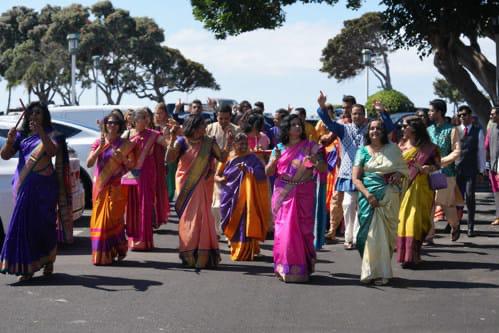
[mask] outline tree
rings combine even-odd
[[[410,99],[402,93],[395,90],[381,90],[372,95],[368,97],[366,104],[366,109],[371,116],[376,114],[374,107],[374,101],[381,101],[389,113],[408,112],[414,112],[414,105]]]
[[[193,14],[196,19],[204,23],[204,27],[214,33],[216,38],[223,39],[230,35],[232,36],[261,28],[268,29],[273,29],[282,25],[286,18],[283,7],[299,2],[306,4],[311,3],[326,3],[331,5],[336,4],[339,0],[241,0],[237,1],[229,0],[191,0],[193,10]],[[347,0],[347,6],[351,8],[359,8],[362,0]]]
[[[344,27],[339,34],[333,38],[328,40],[327,46],[323,49],[321,58],[322,66],[321,71],[329,74],[327,75],[340,81],[357,76],[362,70],[369,70],[363,63],[361,49],[369,49],[377,56],[382,57],[378,64],[375,60],[370,67],[376,77],[379,81],[382,89],[392,89],[388,59],[388,53],[393,51],[387,40],[383,38],[383,18],[381,14],[376,12],[371,12],[363,15],[359,18],[351,20],[344,21]]]
[[[464,102],[465,100],[460,91],[447,82],[445,79],[438,78],[437,77],[433,83],[434,91],[435,95],[448,101],[449,103],[454,105],[454,111],[457,110],[458,105]]]
[[[457,88],[477,114],[482,122],[486,122],[491,104],[488,98],[480,90],[475,81],[481,86],[489,97],[497,103],[495,92],[495,67],[482,52],[478,42],[480,37],[494,41],[494,31],[491,20],[499,15],[499,0],[471,0],[467,1],[457,0],[422,0],[418,1],[396,0],[381,0],[380,4],[387,8],[383,11],[385,37],[396,49],[416,47],[421,57],[433,55],[435,66],[448,82]],[[228,35],[236,35],[242,32],[263,28],[271,29],[280,26],[286,19],[281,7],[298,2],[307,3],[311,2],[333,4],[337,2],[324,0],[310,1],[264,0],[246,1],[253,3],[250,7],[245,1],[241,7],[228,0],[191,0],[194,16],[204,23],[205,27],[214,32],[217,38],[223,38]],[[347,1],[348,5],[358,9],[362,1]],[[272,10],[262,13],[262,7],[268,6]]]
[[[154,52],[155,56],[150,63],[141,65],[141,73],[138,78],[135,93],[139,98],[148,98],[159,103],[165,101],[164,98],[167,94],[174,92],[192,92],[194,89],[203,87],[218,90],[219,87],[211,73],[206,70],[203,65],[185,58],[178,50],[164,46],[159,48]]]

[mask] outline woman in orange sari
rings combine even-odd
[[[167,164],[178,160],[178,166],[176,176],[176,188],[178,192],[175,208],[179,218],[179,257],[185,265],[198,269],[209,267],[216,267],[221,260],[219,252],[215,222],[211,210],[214,181],[214,158],[223,162],[227,153],[221,151],[215,140],[205,135],[206,124],[202,116],[198,114],[191,114],[184,123],[183,128],[185,137],[176,138],[177,128],[173,129],[170,135],[170,143],[166,153]]]
[[[104,118],[101,138],[93,143],[87,162],[89,168],[96,165],[95,171],[93,193],[93,206],[90,224],[90,233],[92,244],[92,261],[94,265],[109,265],[115,260],[121,261],[126,255],[128,249],[124,226],[124,215],[127,202],[127,188],[121,184],[121,177],[136,163],[133,152],[134,144],[127,140],[120,137],[125,129],[125,121],[116,115],[110,114]]]

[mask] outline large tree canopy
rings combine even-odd
[[[119,104],[124,94],[132,94],[157,101],[163,101],[166,94],[175,91],[189,92],[200,87],[219,89],[218,85],[212,75],[202,65],[185,58],[180,52],[161,45],[164,41],[164,32],[152,19],[145,17],[132,17],[128,11],[114,7],[110,1],[100,1],[89,8],[76,4],[63,8],[59,7],[45,6],[40,12],[24,7],[14,7],[0,15],[0,76],[8,80],[8,87],[23,85],[43,102],[50,102],[57,93],[65,104],[70,104],[70,56],[68,51],[66,38],[69,33],[80,32],[80,44],[77,56],[77,78],[80,94],[94,82],[104,94],[108,104]],[[98,76],[94,62],[94,56],[98,56]]]
[[[386,9],[382,12],[385,24],[386,39],[393,43],[395,48],[417,47],[421,57],[432,55],[436,67],[449,83],[456,87],[479,116],[482,122],[486,121],[491,104],[489,97],[495,101],[495,67],[483,54],[479,45],[479,38],[488,38],[493,40],[494,33],[491,19],[499,15],[499,2],[495,0],[421,0],[417,1],[399,0],[381,0],[380,4]],[[261,0],[238,2],[242,6],[237,6],[231,0],[191,0],[195,17],[203,22],[206,28],[214,32],[217,37],[221,38],[260,28],[274,28],[280,26],[285,21],[284,6],[299,2],[306,3],[310,2],[335,4],[336,1]],[[348,1],[349,5],[357,7],[363,2],[359,1]],[[483,94],[475,82],[483,88],[488,97]],[[262,6],[269,6],[268,10],[262,13]]]
[[[359,19],[348,20],[344,22],[344,27],[339,34],[333,38],[328,40],[327,46],[323,49],[321,58],[322,66],[321,71],[340,81],[357,76],[362,70],[366,69],[366,65],[362,61],[362,49],[369,49],[376,55],[370,67],[378,80],[382,89],[392,89],[388,59],[388,53],[393,51],[388,42],[383,35],[383,18],[381,14],[376,12],[372,12],[362,15]]]

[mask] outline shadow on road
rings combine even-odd
[[[128,290],[126,289],[133,290],[142,292],[146,291],[149,287],[162,285],[163,283],[157,281],[136,279],[131,279],[118,277],[91,275],[71,275],[63,273],[56,273],[48,277],[36,277],[28,281],[22,282],[17,282],[10,285],[13,286],[80,286],[110,292]],[[119,288],[113,289],[112,287],[132,287],[127,289]]]
[[[456,261],[430,260],[432,261],[423,261],[418,267],[417,265],[417,270],[447,270],[452,269],[459,270],[486,269],[492,271],[499,270],[499,264],[497,263],[472,262]]]
[[[386,287],[401,288],[419,288],[442,289],[461,289],[484,288],[499,288],[499,285],[488,283],[469,282],[451,281],[425,280],[412,280],[398,277],[394,277],[390,282],[390,284]]]

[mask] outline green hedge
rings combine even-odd
[[[407,96],[395,90],[381,90],[370,96],[368,98],[366,105],[366,109],[369,115],[375,115],[376,113],[373,105],[375,100],[380,100],[383,104],[389,113],[408,112],[414,112],[414,105]]]

